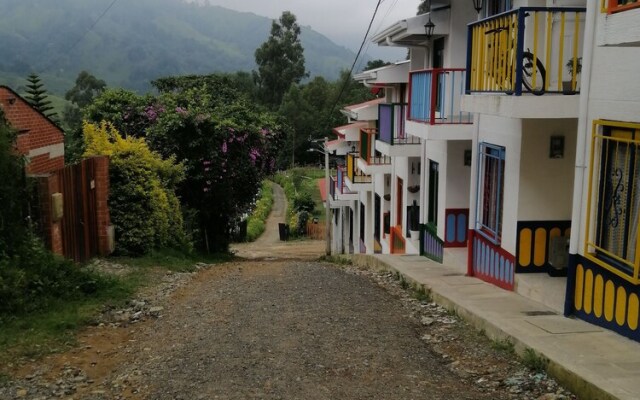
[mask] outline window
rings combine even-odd
[[[638,274],[640,259],[637,255],[638,245],[638,227],[640,207],[640,125],[629,124],[606,121],[595,121],[594,126],[589,193],[592,204],[589,208],[589,216],[594,220],[589,222],[587,238],[587,253],[601,265],[613,270],[619,275],[638,281]]]
[[[479,150],[478,189],[476,212],[476,230],[492,242],[496,244],[500,244],[502,225],[502,219],[505,155],[505,148],[487,143],[481,143]]]

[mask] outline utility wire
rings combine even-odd
[[[393,9],[397,4],[399,0],[394,0],[392,4],[390,5],[385,14],[380,20],[378,24],[376,29],[374,31],[373,35],[375,35],[379,33],[382,27],[382,25]],[[360,62],[358,63],[357,68],[359,70],[361,66],[365,56],[368,55],[368,51],[371,45],[371,41],[366,41],[366,45],[364,49],[364,56],[362,57],[360,58]],[[383,4],[386,0],[382,0]]]
[[[327,120],[326,125],[327,127],[331,121],[331,117],[340,99],[344,93],[349,84],[351,80],[351,74],[352,74],[359,57],[366,42],[373,23],[377,14],[379,8],[382,0],[378,0],[377,4],[374,11],[373,15],[368,25],[368,27],[358,51],[352,64],[347,77],[344,81],[342,85],[341,89],[333,104],[329,113],[326,119]]]
[[[94,28],[98,23],[109,11],[117,2],[119,0],[112,0],[108,7],[104,10],[92,24],[64,53],[58,53],[58,58],[60,58],[62,54],[70,54],[72,50],[74,50]],[[52,59],[49,63],[45,65],[42,72],[43,72],[50,68],[54,63],[58,59]]]

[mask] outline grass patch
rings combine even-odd
[[[415,284],[413,288],[412,295],[415,299],[421,302],[427,302],[427,303],[432,301],[431,291],[422,285]]]
[[[336,256],[332,255],[326,256],[328,255],[324,255],[320,257],[319,256],[319,261],[331,263],[338,265],[351,265],[353,264],[352,260],[346,257]]]
[[[273,204],[273,190],[272,183],[268,181],[264,181],[261,188],[255,207],[247,222],[247,234],[246,241],[254,241],[261,236],[265,229],[266,221],[271,211]]]
[[[507,338],[503,339],[491,340],[491,348],[497,351],[512,355],[515,354],[515,348],[513,343],[510,339]]]
[[[531,348],[527,348],[522,355],[522,361],[525,366],[531,370],[538,373],[546,371],[547,366],[549,361],[544,357],[538,354]]]
[[[234,258],[229,254],[217,255],[185,254],[175,250],[168,249],[153,252],[149,255],[137,258],[127,257],[112,257],[108,261],[133,267],[130,273],[121,277],[106,276],[87,271],[86,267],[74,267],[95,278],[92,282],[91,293],[66,299],[50,299],[46,305],[35,311],[16,314],[0,314],[0,367],[21,358],[36,359],[45,355],[65,350],[74,345],[77,331],[86,326],[96,323],[98,315],[106,308],[115,308],[122,307],[135,295],[136,291],[152,282],[154,274],[162,274],[167,271],[180,272],[194,271],[196,263],[201,262],[209,264],[225,262]]]

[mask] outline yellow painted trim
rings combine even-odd
[[[560,75],[563,68],[564,52],[564,41],[562,38],[564,38],[565,26],[565,13],[562,11],[560,21],[560,33],[559,37],[563,40],[559,40],[558,66],[559,71]],[[561,84],[562,79],[558,79],[558,90],[561,91],[562,89],[562,82]]]
[[[542,228],[538,228],[535,232],[534,257],[534,265],[539,268],[545,264],[545,258],[547,251],[547,233],[546,229]]]
[[[547,72],[551,70],[550,66],[551,60],[551,48],[552,26],[552,13],[548,12],[547,15],[547,20],[546,43],[546,60],[545,66]],[[545,91],[548,91],[550,82],[551,79],[546,79],[545,86]],[[559,81],[563,80],[561,79],[562,70],[560,70],[559,75]]]
[[[574,304],[577,311],[582,310],[583,306],[583,290],[584,280],[583,282],[584,274],[584,268],[582,264],[578,264],[576,268],[576,285],[574,295]]]
[[[615,315],[616,323],[620,326],[624,326],[626,319],[626,312],[627,294],[623,286],[619,286],[617,289],[616,300],[616,311]]]
[[[576,12],[575,18],[574,29],[573,52],[572,58],[573,62],[573,71],[577,71],[578,55],[578,49],[579,41],[578,43],[579,35],[579,27],[580,23],[579,18],[580,14]],[[577,73],[573,73],[571,81],[571,90],[575,90],[577,86],[576,84],[577,78]]]
[[[615,298],[615,287],[614,283],[610,280],[608,280],[605,285],[604,310],[604,314],[605,318],[608,322],[612,321],[614,316]]]
[[[592,238],[592,219],[594,199],[594,183],[598,177],[594,177],[596,150],[596,144],[604,140],[638,144],[640,141],[622,137],[617,137],[613,138],[602,134],[602,128],[606,127],[613,128],[620,128],[634,130],[640,130],[640,123],[636,123],[604,120],[594,120],[592,124],[592,136],[591,151],[589,169],[589,178],[587,204],[586,227],[586,233],[584,245],[584,253],[585,257],[619,277],[635,285],[640,285],[640,256],[637,256],[633,263],[619,257],[598,246]],[[591,249],[596,249],[606,254],[619,262],[629,266],[634,271],[631,275],[603,261],[597,257]],[[640,236],[636,243],[636,249],[640,251]],[[640,229],[640,219],[637,223]]]
[[[583,305],[585,313],[591,314],[593,307],[593,288],[594,278],[592,269],[587,269],[585,276],[584,291],[584,296]]]
[[[638,324],[640,309],[640,301],[636,293],[631,293],[629,296],[628,308],[627,313],[627,323],[628,327],[632,330],[636,330],[638,328]]]
[[[520,241],[519,258],[519,262],[522,267],[526,267],[530,266],[531,262],[531,244],[532,232],[530,228],[526,228],[520,231]]]
[[[604,289],[604,279],[601,274],[597,274],[594,283],[593,310],[596,317],[601,318],[603,311]]]

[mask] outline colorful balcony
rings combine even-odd
[[[460,107],[462,97],[465,93],[466,70],[461,68],[442,68],[410,72],[409,120],[431,125],[442,124],[473,124],[473,115],[468,112],[463,112]]]
[[[468,41],[466,93],[493,92],[521,96],[523,92],[538,95],[549,93],[576,94],[580,89],[580,72],[583,43],[585,8],[564,7],[523,7],[469,24]]]
[[[348,153],[346,160],[346,184],[349,190],[356,192],[364,190],[364,191],[372,189],[372,179],[371,175],[366,174],[358,168],[357,161],[359,157],[358,153]]]
[[[336,178],[330,176],[330,199],[331,207],[334,208],[345,206],[349,206],[353,200],[358,200],[358,193],[350,190],[350,189],[347,185],[348,177],[344,166],[338,166]]]
[[[604,11],[610,14],[625,11],[636,8],[640,7],[640,0],[603,0],[603,11]]]
[[[375,145],[375,149],[384,155],[392,157],[397,156],[420,156],[420,138],[416,136],[408,134],[406,130],[406,118],[407,104],[393,103],[391,104],[379,104],[378,133]]]
[[[389,173],[391,169],[391,157],[382,154],[374,149],[378,133],[376,129],[370,128],[360,129],[359,153],[359,157],[357,161],[357,166],[364,174]]]

